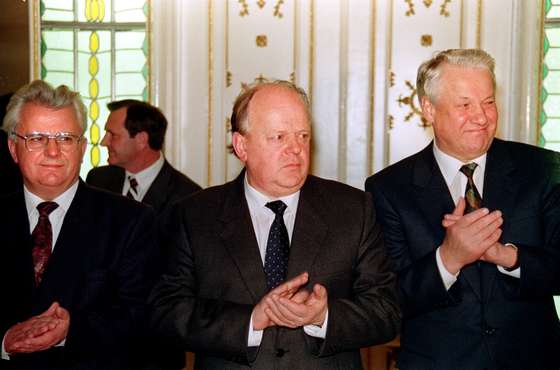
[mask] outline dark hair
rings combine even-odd
[[[148,142],[151,149],[156,150],[162,150],[164,140],[167,127],[167,120],[161,111],[157,108],[145,102],[130,99],[111,102],[106,105],[111,112],[123,108],[127,108],[127,111],[124,125],[128,132],[131,138],[140,132],[146,132],[148,135]]]

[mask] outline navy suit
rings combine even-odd
[[[499,272],[495,265],[484,262],[474,263],[462,269],[455,284],[447,291],[444,286],[436,264],[435,250],[444,242],[445,230],[441,224],[444,214],[452,212],[455,206],[433,154],[432,144],[420,152],[389,167],[366,180],[366,190],[372,193],[383,230],[388,251],[395,263],[398,274],[404,317],[398,366],[403,369],[559,369],[560,326],[553,302],[553,294],[560,294],[560,157],[557,153],[523,144],[494,139],[488,152],[484,181],[483,206],[503,212],[502,243],[511,242],[518,246],[521,271],[520,279]]]
[[[70,325],[65,345],[40,352],[13,356],[10,361],[0,361],[1,369],[129,369],[132,365],[134,342],[145,334],[146,298],[154,276],[147,263],[155,250],[154,215],[148,207],[104,191],[92,188],[80,181],[76,194],[65,216],[64,221],[40,285],[35,285],[31,252],[32,248],[30,229],[23,191],[1,198],[0,233],[3,238],[0,251],[0,274],[2,302],[0,306],[0,338],[13,325],[45,311],[54,300],[70,312]]]

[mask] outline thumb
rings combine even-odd
[[[319,284],[315,284],[313,288],[313,292],[317,299],[322,299],[326,296],[327,292],[325,287]]]
[[[39,315],[39,317],[45,317],[54,315],[56,311],[59,306],[58,302],[54,301],[47,310]]]

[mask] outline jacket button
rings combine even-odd
[[[284,355],[287,351],[281,348],[280,348],[276,350],[276,357],[283,357]]]
[[[484,334],[488,336],[490,336],[494,334],[496,330],[497,329],[493,328],[488,327],[484,330]]]

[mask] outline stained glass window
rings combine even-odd
[[[560,0],[545,0],[545,15],[543,39],[543,53],[542,76],[541,99],[541,105],[539,121],[540,129],[539,145],[543,147],[555,150],[560,152]]]
[[[88,145],[81,172],[83,178],[92,167],[106,164],[107,158],[106,150],[100,146],[108,111],[105,105],[110,101],[128,98],[150,101],[150,58],[149,35],[147,31],[150,11],[149,0],[41,0],[39,12],[40,16],[40,77],[55,86],[65,84],[81,93],[82,98],[88,109],[88,128],[86,134]]]

